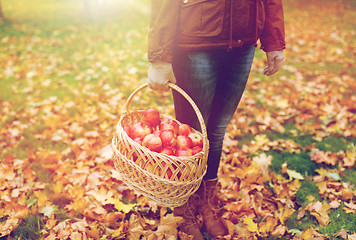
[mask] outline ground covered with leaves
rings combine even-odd
[[[146,58],[146,45],[149,17],[149,7],[145,1],[104,1],[104,5],[86,8],[81,1],[47,1],[35,0],[30,3],[22,0],[17,2],[3,1],[5,19],[0,26],[0,206],[0,239],[170,239],[178,234],[180,239],[190,239],[176,230],[182,220],[172,216],[172,209],[161,207],[128,189],[121,181],[113,165],[110,142],[125,101],[131,92],[146,81],[148,65]],[[356,182],[355,75],[355,7],[351,1],[287,1],[285,6],[286,34],[287,38],[286,61],[280,72],[272,77],[263,76],[265,61],[264,54],[257,50],[250,79],[245,93],[226,135],[219,178],[221,189],[218,196],[223,203],[223,216],[231,234],[221,239],[356,239]],[[170,92],[160,94],[147,90],[135,97],[131,107],[146,108],[154,105],[162,112],[173,116],[173,106]]]

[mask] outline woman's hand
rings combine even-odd
[[[281,51],[274,51],[268,52],[266,53],[267,59],[267,65],[264,70],[264,74],[267,76],[269,76],[279,71],[284,59],[284,55],[283,50],[279,50]]]
[[[149,87],[154,90],[165,91],[169,90],[168,84],[169,82],[173,83],[177,83],[174,75],[172,66],[170,63],[164,62],[152,62],[148,73],[148,78],[147,82]]]

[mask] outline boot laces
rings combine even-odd
[[[216,193],[219,189],[218,186],[218,184],[216,184],[212,186],[207,186],[207,184],[204,180],[203,183],[203,200],[200,201],[206,201],[209,207],[212,211],[206,211],[210,213],[207,215],[212,215],[215,217],[213,218],[218,218],[218,212],[222,210],[224,208],[222,207],[218,207],[218,205],[214,203],[215,199]],[[205,210],[203,209],[202,209],[203,211]]]
[[[199,223],[196,214],[197,213],[196,206],[200,204],[201,200],[200,196],[194,193],[182,207],[182,212],[183,210],[182,216],[183,216],[185,220],[184,227],[188,228],[193,227],[199,227]]]

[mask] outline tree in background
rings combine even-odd
[[[4,20],[5,18],[3,13],[2,8],[1,0],[0,1],[0,20]]]

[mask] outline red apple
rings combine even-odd
[[[153,108],[149,108],[151,109],[147,109],[144,113],[144,119],[145,123],[154,128],[159,125],[161,121],[160,118],[160,114],[158,110]]]
[[[171,130],[176,134],[174,135],[178,135],[179,129],[179,125],[175,120],[168,118],[163,118],[162,120],[159,128],[161,131],[166,130]]]
[[[125,125],[124,124],[123,129],[127,134],[130,138],[131,136],[131,126],[129,125]]]
[[[162,141],[164,147],[165,146],[170,147],[174,147],[176,144],[177,140],[176,140],[174,132],[171,130],[165,130],[161,131],[160,135],[159,135]]]
[[[159,152],[161,150],[162,146],[162,142],[159,136],[157,136],[154,134],[150,134],[146,136],[145,136],[142,142],[142,146],[146,147],[152,151]]]
[[[131,135],[133,139],[134,139],[138,137],[143,139],[145,136],[152,133],[152,128],[146,124],[142,122],[138,122],[134,124],[131,129]]]
[[[186,147],[179,147],[181,148],[177,148],[175,154],[177,157],[186,156],[192,156],[192,150]]]
[[[194,155],[202,151],[202,147],[200,146],[193,146],[195,147],[191,148],[192,152],[192,155]]]
[[[188,134],[192,133],[192,128],[187,124],[182,124],[180,125],[179,126],[179,130],[178,135],[190,135]]]
[[[184,147],[187,148],[191,148],[193,145],[192,139],[189,137],[185,135],[180,135],[178,136],[177,137],[177,147],[180,148]]]
[[[143,139],[139,137],[138,137],[134,139],[134,141],[141,145],[142,145],[142,143]]]
[[[172,148],[168,147],[163,147],[161,151],[159,152],[167,155],[169,155],[174,156],[175,154],[174,150]]]
[[[153,135],[154,134],[158,136],[160,136],[161,130],[157,129],[153,131]]]
[[[198,146],[203,147],[203,139],[202,135],[198,134],[200,133],[193,132],[188,135],[189,137],[189,139],[190,137],[192,141],[192,145],[194,146]]]

